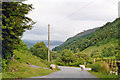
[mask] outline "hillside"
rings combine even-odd
[[[41,42],[42,40],[25,40],[23,39],[22,41],[27,44],[28,48],[29,48],[34,45],[38,42]],[[60,41],[50,41],[50,49],[51,49],[62,44],[64,42]],[[45,44],[48,45],[48,41],[47,40],[43,40]]]
[[[47,69],[43,69],[48,67],[45,63],[44,64],[40,58],[35,56],[31,54],[27,51],[19,50],[21,51],[15,50],[14,49],[15,61],[9,60],[7,67],[7,71],[6,72],[2,72],[2,78],[26,78],[38,76],[42,76],[52,73],[50,72],[54,72],[52,71]],[[32,67],[26,63],[31,63],[29,64],[34,65],[40,67],[42,68],[38,68]]]
[[[105,44],[100,46],[91,46],[82,51],[82,53],[90,54],[92,58],[93,57],[95,58],[101,56],[105,58],[110,58],[115,59],[115,57],[118,52],[118,40],[116,39],[112,39],[112,40]]]
[[[53,51],[60,51],[64,49],[69,49],[73,51],[74,52],[82,51],[88,48],[88,47],[95,46],[100,46],[106,44],[112,40],[113,39],[118,40],[119,36],[118,38],[118,27],[120,27],[120,18],[116,19],[115,21],[106,23],[105,25],[99,28],[94,32],[93,32],[90,34],[88,34],[83,36],[79,36],[75,37],[77,36],[68,39],[68,40],[61,45],[57,47],[54,48]]]
[[[82,31],[84,32],[79,33],[72,38],[76,37],[79,37],[84,36],[90,34],[94,32],[98,29],[99,29],[99,27],[97,28],[86,30]]]
[[[52,49],[54,51],[56,51],[65,47],[73,42],[78,40],[84,37],[89,35],[94,32],[98,29],[100,28],[98,27],[99,28],[90,29],[77,34],[77,35],[74,36],[67,39],[64,43],[59,46]]]

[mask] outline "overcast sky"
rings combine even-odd
[[[25,32],[22,39],[35,40],[47,40],[47,32],[48,24],[50,24],[50,39],[53,40],[65,41],[67,38],[71,37],[84,30],[92,29],[93,28],[103,26],[106,22],[110,22],[114,20],[118,17],[118,1],[120,0],[29,0],[24,3],[31,4],[33,4],[34,10],[30,12],[28,16],[34,20],[32,21],[34,21],[38,22],[34,25],[33,29]]]

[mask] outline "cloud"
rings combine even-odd
[[[77,13],[72,14],[69,16],[68,17],[74,20],[86,20],[89,21],[87,20],[92,21],[90,20],[95,21],[110,21],[114,19],[116,16],[117,18],[117,11],[118,7],[117,6],[117,2],[115,7],[112,3],[111,3],[107,1],[96,1],[96,2],[91,5],[90,4],[87,8],[87,6],[81,9],[77,9],[79,10],[75,12]]]
[[[58,0],[31,0],[24,2],[26,3],[33,4],[33,6],[35,9],[31,12],[27,16],[31,17],[33,20],[37,22],[35,26],[32,30],[24,32],[23,39],[27,39],[42,40],[47,40],[47,27],[49,23],[50,25],[50,39],[53,40],[59,40],[64,41],[68,38],[73,36],[80,32],[81,32],[84,30],[90,29],[92,28],[99,27],[103,25],[107,22],[109,22],[115,20],[118,16],[118,0]]]

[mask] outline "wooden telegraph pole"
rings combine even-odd
[[[49,48],[50,42],[50,24],[48,24],[48,62],[50,62],[50,52]]]

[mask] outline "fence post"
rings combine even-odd
[[[118,70],[118,75],[120,75],[120,61],[117,62]]]
[[[109,58],[108,60],[108,65],[109,63]]]
[[[107,60],[105,58],[104,60],[105,64]]]
[[[109,65],[112,70],[113,70],[113,67],[112,60],[111,58],[110,64],[111,65]]]

